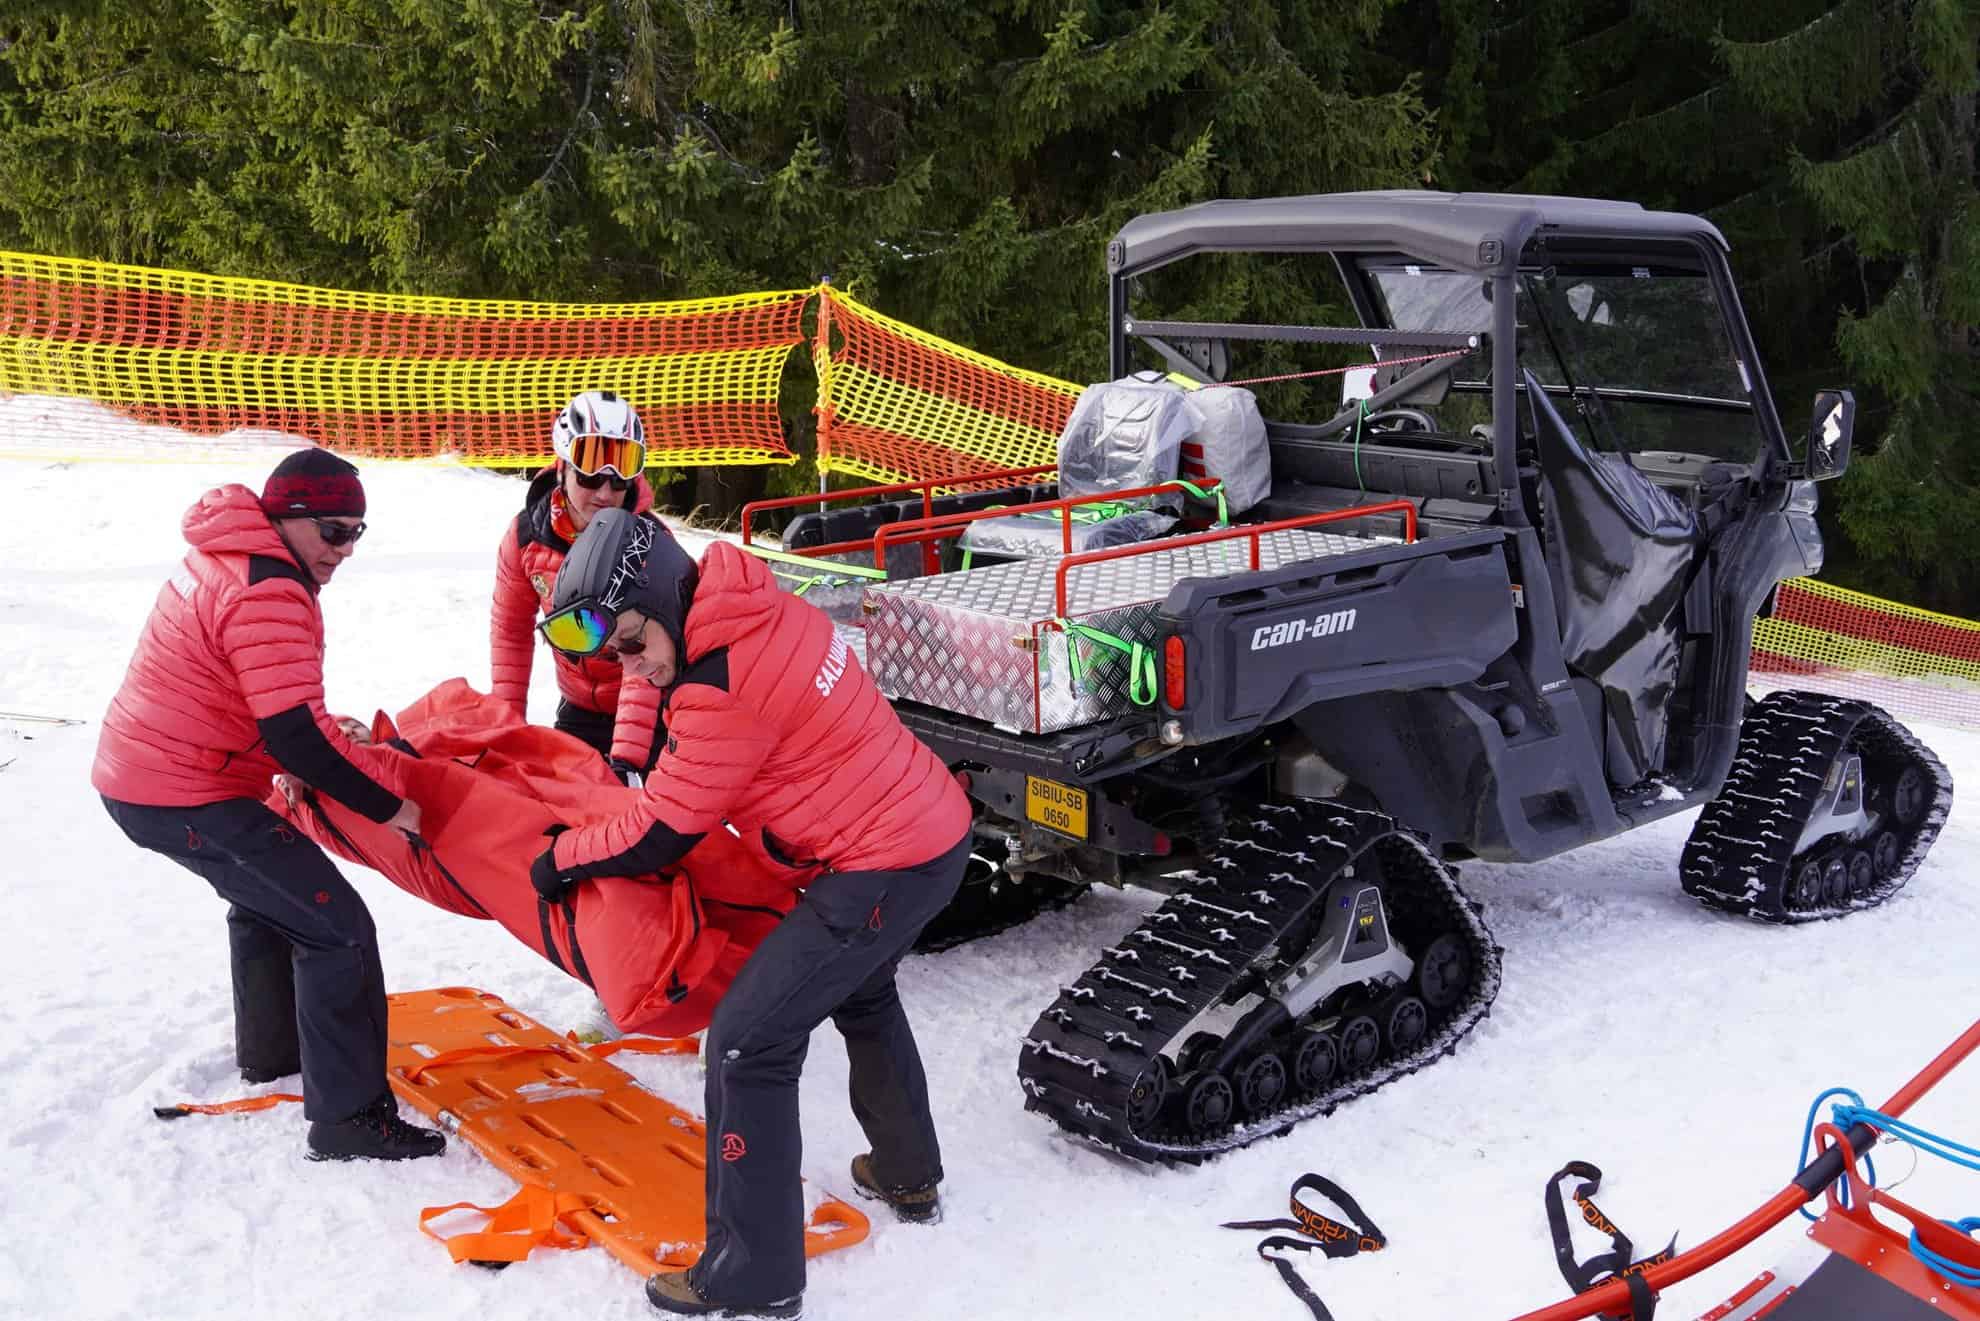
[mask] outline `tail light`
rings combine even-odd
[[[1186,652],[1183,637],[1172,633],[1163,642],[1164,701],[1170,709],[1181,710],[1186,706]]]

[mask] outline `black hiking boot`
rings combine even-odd
[[[873,1173],[870,1152],[854,1157],[851,1167],[852,1178],[859,1193],[867,1198],[885,1202],[904,1223],[931,1224],[941,1221],[941,1211],[937,1180],[915,1188],[881,1186]]]
[[[445,1150],[445,1138],[440,1133],[405,1122],[399,1117],[395,1100],[390,1092],[343,1122],[314,1121],[310,1126],[307,1139],[310,1160],[342,1160],[359,1159],[402,1160],[437,1155]]]
[[[660,1311],[674,1315],[701,1316],[746,1321],[761,1319],[789,1321],[802,1315],[802,1294],[763,1304],[725,1304],[705,1299],[693,1283],[687,1271],[654,1274],[645,1281],[645,1294],[650,1304]]]

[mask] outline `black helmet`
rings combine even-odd
[[[673,642],[681,663],[685,664],[684,623],[699,575],[694,561],[655,519],[612,507],[595,514],[575,542],[557,574],[552,614],[582,603],[594,603],[611,615],[630,608],[659,623]]]

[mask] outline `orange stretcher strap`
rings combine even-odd
[[[191,1115],[217,1115],[261,1111],[286,1103],[301,1103],[304,1099],[300,1094],[274,1093],[266,1095],[219,1103],[204,1103],[182,1102],[167,1106],[154,1107],[153,1114],[160,1119],[176,1119]]]
[[[536,1246],[578,1251],[589,1246],[589,1236],[565,1223],[564,1216],[587,1209],[587,1202],[581,1195],[555,1192],[538,1185],[524,1185],[508,1201],[493,1209],[466,1202],[421,1209],[420,1222],[421,1231],[445,1244],[454,1263],[466,1261],[514,1263],[525,1260]],[[455,1210],[472,1210],[488,1218],[483,1229],[446,1236],[435,1232],[430,1222]]]
[[[628,1037],[583,1047],[598,1058],[607,1058],[621,1052],[660,1055],[696,1055],[699,1051],[699,1042],[693,1038],[657,1038]]]
[[[470,1059],[489,1059],[528,1054],[559,1053],[555,1047],[540,1044],[508,1045],[489,1044],[459,1048],[442,1052],[406,1068],[404,1074],[408,1082],[417,1084],[428,1070]],[[629,1038],[593,1045],[581,1042],[573,1032],[566,1037],[575,1047],[597,1058],[606,1058],[621,1051],[640,1053],[670,1055],[698,1053],[698,1043],[692,1038]]]
[[[404,1069],[404,1076],[408,1082],[418,1083],[428,1070],[470,1059],[485,1059],[529,1054],[556,1053],[554,1047],[543,1045],[500,1045],[491,1044],[458,1048],[438,1053]]]

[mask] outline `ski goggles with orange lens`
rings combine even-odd
[[[602,651],[616,628],[616,613],[604,609],[595,602],[582,601],[551,614],[539,623],[538,630],[552,647],[565,654],[580,657],[592,656]]]
[[[629,481],[637,477],[645,467],[646,449],[642,442],[628,438],[597,435],[580,435],[572,439],[570,463],[581,475],[594,476],[607,472]]]

